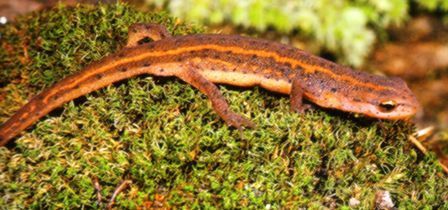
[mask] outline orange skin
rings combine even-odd
[[[33,98],[7,121],[0,126],[0,146],[5,145],[22,131],[53,110],[67,102],[118,81],[143,74],[162,76],[175,76],[197,88],[209,98],[215,111],[229,125],[240,129],[244,127],[255,127],[253,122],[232,111],[214,83],[221,83],[246,87],[258,85],[272,91],[291,95],[291,109],[300,112],[307,108],[301,104],[303,98],[323,107],[357,113],[376,118],[398,120],[411,118],[416,112],[419,105],[415,97],[404,82],[397,78],[387,78],[353,70],[339,65],[290,46],[263,40],[233,35],[193,35],[172,37],[163,26],[150,24],[134,24],[129,29],[128,45],[120,51],[88,66],[73,75],[67,77]],[[155,41],[148,43],[139,43],[142,39],[148,37]]]

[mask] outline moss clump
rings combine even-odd
[[[118,209],[157,206],[167,207],[212,208],[264,208],[331,207],[348,208],[349,199],[353,197],[361,202],[358,208],[373,208],[376,191],[383,190],[391,192],[393,201],[399,208],[446,208],[448,180],[439,167],[435,156],[423,157],[405,139],[412,131],[412,125],[401,122],[384,122],[353,117],[348,114],[316,108],[304,115],[289,112],[289,101],[287,97],[276,95],[258,88],[242,89],[220,86],[223,93],[230,102],[232,109],[253,119],[258,128],[240,132],[225,125],[213,111],[205,97],[195,89],[174,78],[158,78],[149,76],[133,78],[106,88],[70,103],[40,121],[17,139],[15,145],[0,148],[0,207],[5,208],[102,208],[112,195],[114,189],[124,180],[132,181],[130,187],[119,194],[115,205]],[[2,37],[0,56],[1,82],[0,121],[5,121],[28,97],[65,76],[80,69],[88,63],[116,50],[124,44],[127,26],[135,22],[155,22],[164,24],[176,34],[195,33],[198,29],[179,24],[164,14],[143,13],[121,4],[109,6],[66,8],[62,7],[24,17],[0,29]],[[104,203],[98,205],[93,181],[93,176],[98,178]]]

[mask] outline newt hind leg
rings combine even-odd
[[[135,23],[137,24],[132,24],[128,29],[128,39],[126,47],[132,47],[140,45],[145,38],[149,38],[153,41],[157,41],[166,38],[171,37],[171,35],[165,27],[161,25],[155,24]]]
[[[214,109],[223,120],[230,126],[232,126],[240,130],[244,128],[254,128],[256,124],[242,116],[230,110],[229,106],[227,102],[220,92],[216,85],[208,80],[192,67],[187,64],[185,70],[179,72],[176,76],[200,90],[204,94],[208,97],[211,102]]]

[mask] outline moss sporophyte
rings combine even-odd
[[[373,208],[376,191],[384,190],[392,193],[392,198],[398,208],[445,208],[447,178],[442,174],[435,157],[419,155],[405,139],[413,130],[413,124],[399,121],[383,121],[353,117],[349,114],[317,107],[303,114],[289,111],[289,98],[271,93],[259,88],[238,89],[223,85],[217,87],[229,104],[231,111],[249,116],[258,128],[240,130],[224,125],[201,92],[177,79],[151,76],[140,76],[111,85],[68,103],[38,122],[19,137],[13,146],[0,148],[1,160],[0,205],[14,208],[100,208],[114,196],[116,208],[149,208],[153,207],[228,208],[248,207],[257,208],[301,207],[316,208],[335,206],[346,209],[351,198],[359,200],[359,208]],[[173,35],[196,34],[203,30],[183,24],[163,13],[144,13],[122,4],[105,6],[78,6],[73,8],[61,7],[21,17],[15,22],[0,28],[3,37],[0,54],[1,81],[0,120],[3,122],[32,96],[92,62],[117,51],[125,45],[128,26],[138,22],[154,23],[165,26]],[[92,78],[108,78],[106,73]],[[122,186],[116,195],[117,186]]]

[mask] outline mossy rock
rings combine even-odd
[[[357,208],[372,209],[375,205],[375,194],[379,191],[389,191],[396,206],[405,209],[448,208],[448,179],[439,167],[435,156],[422,156],[406,139],[414,131],[411,123],[372,120],[317,107],[303,115],[289,112],[289,98],[257,88],[241,89],[228,86],[219,86],[234,111],[245,115],[257,123],[258,128],[241,131],[228,127],[212,109],[206,97],[197,90],[175,78],[141,76],[118,83],[71,102],[41,120],[17,138],[14,143],[0,149],[0,208],[30,208],[34,209],[57,208],[103,208],[117,186],[126,179],[133,183],[119,194],[114,205],[117,209],[154,207],[225,208],[290,208],[305,207],[310,209],[325,207],[349,208],[349,198],[355,198],[361,202]],[[176,35],[202,32],[200,28],[182,24],[163,13],[144,13],[122,4],[92,7],[94,6],[61,7],[21,17],[15,22],[0,27],[1,44],[0,57],[0,123],[4,121],[26,102],[28,98],[62,78],[81,69],[85,65],[117,50],[125,44],[128,25],[137,22],[150,22],[163,24]],[[96,178],[101,186],[102,204],[97,203],[97,195],[93,182]]]

